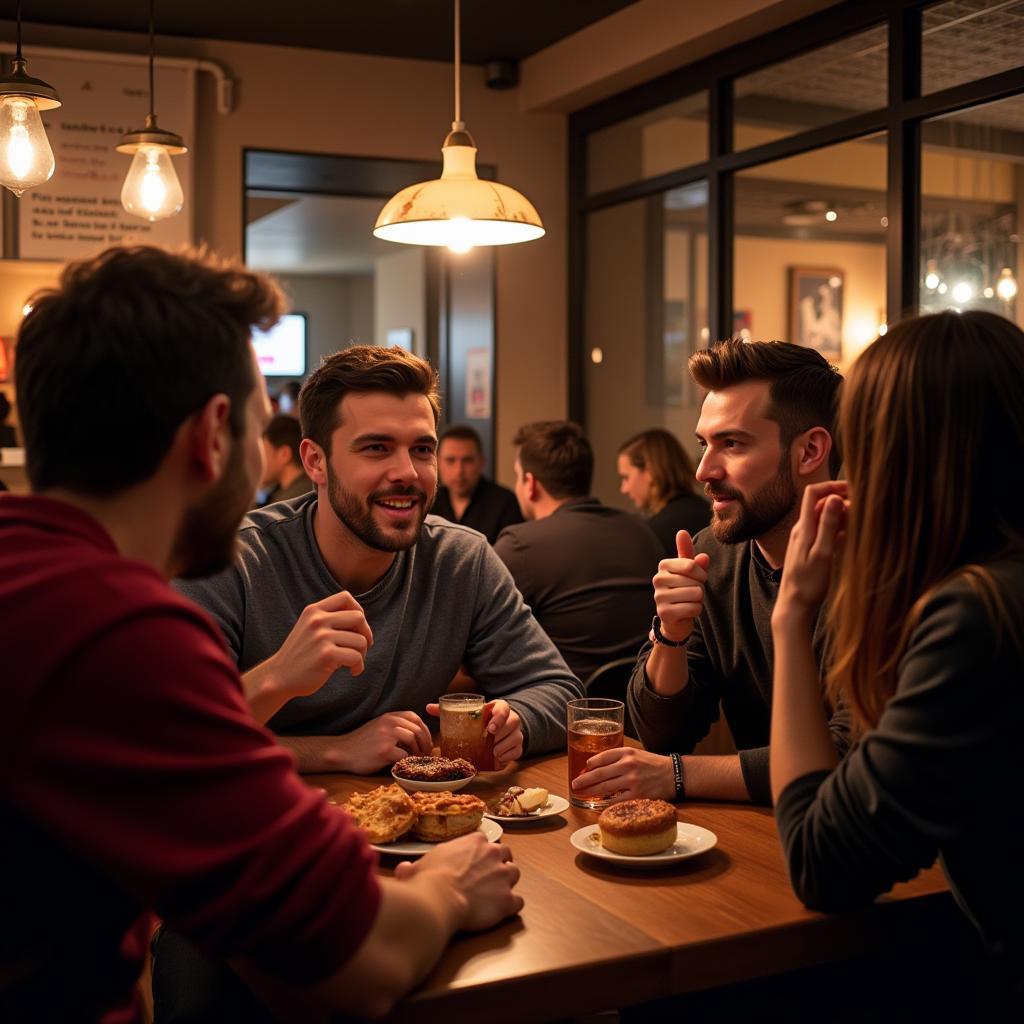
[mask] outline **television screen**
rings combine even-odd
[[[267,332],[254,328],[252,333],[254,346],[261,371],[266,377],[303,377],[306,372],[307,325],[305,313],[290,313],[284,315],[279,322]]]

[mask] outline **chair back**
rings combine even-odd
[[[631,676],[636,663],[636,657],[628,657],[614,660],[599,666],[587,679],[584,684],[587,697],[617,699],[626,703],[626,694]],[[630,717],[628,704],[624,711],[624,729],[625,735],[635,739],[637,734]]]

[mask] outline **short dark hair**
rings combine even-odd
[[[277,414],[270,421],[264,433],[264,437],[271,446],[276,449],[286,446],[291,450],[291,462],[296,465],[301,465],[301,459],[299,450],[302,438],[302,430],[299,421],[289,414]]]
[[[419,393],[428,399],[434,416],[435,427],[440,415],[440,394],[437,374],[427,361],[398,346],[388,347],[361,345],[347,348],[328,356],[307,380],[299,396],[299,411],[303,435],[316,443],[329,455],[332,435],[340,423],[340,407],[347,394],[383,391],[401,397]]]
[[[57,287],[32,297],[32,309],[22,322],[17,343],[16,384],[20,401],[28,478],[35,492],[58,487],[93,496],[113,495],[152,476],[166,455],[181,424],[218,393],[230,398],[230,429],[236,438],[244,433],[246,403],[254,385],[250,341],[251,327],[269,328],[281,317],[284,297],[272,279],[198,249],[174,253],[146,246],[108,249],[94,258],[69,264],[62,273]],[[100,443],[116,437],[116,446]]]
[[[567,421],[540,421],[521,426],[512,441],[518,449],[518,457],[522,471],[532,473],[552,498],[580,497],[589,495],[593,473],[594,459],[591,443],[577,424]]]
[[[787,447],[799,434],[816,426],[824,427],[833,438],[829,462],[830,475],[835,478],[842,464],[835,430],[839,391],[843,379],[837,368],[830,364],[816,350],[781,341],[749,342],[734,339],[696,352],[689,357],[688,368],[695,381],[708,391],[718,391],[749,381],[763,381],[769,384],[770,405],[765,415],[779,423],[781,440]]]
[[[478,432],[472,426],[461,424],[453,424],[446,428],[439,437],[439,445],[448,439],[457,440],[470,441],[474,443],[479,453],[483,454],[483,448],[482,441]]]

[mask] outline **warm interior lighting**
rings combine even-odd
[[[996,292],[1001,300],[1005,302],[1011,302],[1018,293],[1018,285],[1016,280],[1010,267],[1007,266],[1002,268],[999,279],[996,285]]]
[[[163,219],[179,212],[184,203],[183,191],[167,150],[163,145],[140,145],[135,153],[121,192],[122,205],[126,211],[151,221]]]
[[[451,130],[442,147],[443,166],[441,178],[408,186],[390,199],[379,214],[373,233],[377,238],[406,244],[445,246],[455,253],[465,253],[475,246],[513,244],[540,238],[545,232],[537,211],[523,195],[511,187],[496,182],[479,180],[476,170],[476,145],[461,118],[460,77],[460,0],[455,0],[455,115]]]
[[[27,64],[21,52],[21,6],[19,2],[16,17],[16,52],[10,73],[0,77],[0,183],[19,198],[26,190],[49,180],[55,169],[54,156],[38,111],[59,108],[62,102],[51,85],[27,74]]]
[[[127,212],[153,222],[175,215],[181,210],[184,202],[183,190],[170,157],[187,153],[182,138],[175,133],[159,128],[156,121],[154,87],[154,0],[150,0],[149,42],[149,86],[150,110],[143,129],[126,134],[116,148],[118,152],[134,155],[121,192],[122,205]]]
[[[825,217],[826,221],[831,222],[835,222],[838,218],[838,213],[834,210],[830,209],[825,212]]]
[[[927,263],[927,272],[924,279],[925,286],[930,290],[936,290],[941,282],[937,267],[937,262],[933,259],[929,259]]]
[[[961,305],[968,303],[974,296],[974,290],[969,282],[961,280],[955,283],[951,293],[953,301]]]
[[[601,364],[603,361],[603,350],[599,347],[594,347],[591,352],[591,359],[594,364]]]

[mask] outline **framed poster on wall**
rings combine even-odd
[[[790,267],[789,272],[789,337],[794,343],[816,349],[829,362],[839,362],[842,352],[842,324],[844,277],[842,270],[826,268],[804,268]]]

